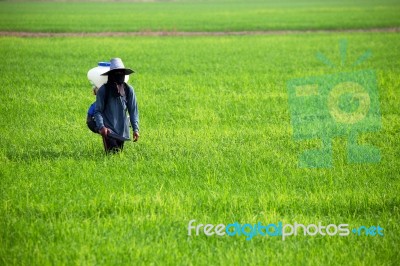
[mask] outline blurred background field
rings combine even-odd
[[[400,27],[400,2],[396,0],[359,0],[355,1],[339,0],[316,1],[300,0],[262,1],[258,0],[234,0],[198,1],[192,0],[190,1],[138,1],[116,2],[112,1],[102,2],[23,2],[0,2],[0,30],[5,31],[65,32],[152,31],[242,31],[299,29],[303,30],[318,29],[354,29],[392,27]]]
[[[224,264],[229,264],[396,265],[399,261],[399,157],[399,107],[400,37],[398,33],[338,33],[324,33],[264,36],[134,37],[80,37],[34,38],[0,37],[1,80],[0,141],[0,263],[14,265],[79,264],[125,265],[138,264]],[[289,79],[353,71],[372,68],[377,73],[382,121],[381,132],[363,134],[360,141],[380,147],[382,158],[380,164],[348,164],[346,156],[346,138],[334,139],[334,167],[326,169],[298,169],[298,154],[305,149],[318,146],[318,141],[295,142],[292,137],[286,83]],[[139,143],[127,143],[123,153],[115,156],[104,156],[100,137],[90,132],[85,125],[86,109],[95,100],[85,73],[98,62],[120,56],[126,65],[137,71],[130,79],[139,100],[141,135]],[[248,242],[242,237],[187,237],[187,224],[192,218],[199,223],[271,223],[281,221],[285,223],[348,223],[351,227],[379,225],[385,228],[385,237],[353,236],[313,237],[295,236],[283,241],[279,238],[257,236]],[[348,65],[338,68],[329,68],[314,57],[319,50],[334,62],[340,62],[339,41],[343,39],[348,41]],[[353,68],[349,65],[369,48],[374,55],[361,65]],[[43,21],[27,30],[51,31]],[[111,8],[124,11],[126,3],[114,3]],[[343,2],[335,2],[338,9],[350,8]],[[323,4],[311,2],[310,7],[321,8]],[[121,31],[126,29],[113,24],[112,30]],[[176,3],[142,3],[168,6]],[[358,2],[354,6],[363,9],[369,7]],[[89,26],[75,31],[93,31]],[[379,6],[378,2],[368,2],[373,6]],[[57,29],[69,31],[65,26]],[[96,25],[94,32],[102,29]]]

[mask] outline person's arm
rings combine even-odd
[[[96,95],[96,100],[94,116],[95,117],[96,125],[99,130],[99,133],[104,136],[108,135],[107,134],[107,129],[104,125],[103,118],[102,114],[104,110],[105,96],[105,86],[103,85],[98,91]]]
[[[129,88],[129,95],[127,105],[128,112],[130,116],[130,120],[133,130],[134,137],[134,141],[137,141],[139,137],[139,117],[138,106],[136,96],[132,87],[130,85]]]

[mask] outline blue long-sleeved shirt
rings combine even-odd
[[[106,86],[104,85],[100,87],[97,93],[96,98],[95,111],[94,115],[96,122],[96,126],[100,129],[104,126],[108,128],[112,131],[112,136],[117,136],[121,140],[130,140],[128,119],[127,118],[127,113],[128,111],[131,124],[134,132],[139,132],[139,118],[138,107],[135,93],[134,92],[133,87],[125,83],[128,89],[126,96],[117,96],[113,93],[108,93],[108,98],[105,105],[106,90]]]

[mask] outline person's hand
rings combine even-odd
[[[138,141],[139,137],[139,132],[134,132],[133,135],[134,138],[133,139],[134,142]]]
[[[106,137],[108,134],[108,128],[104,127],[102,127],[99,131],[100,134],[104,137]]]

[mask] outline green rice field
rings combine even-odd
[[[355,28],[359,29],[393,27],[400,27],[400,2],[396,0],[355,0],[351,1],[345,0],[287,0],[273,1],[251,0],[229,0],[205,1],[188,0],[184,1],[132,1],[116,3],[112,1],[100,2],[23,2],[0,2],[0,31],[65,32],[108,32],[119,31],[123,32],[136,31],[241,31],[268,30],[280,30],[341,29],[348,29]]]
[[[395,32],[352,32],[279,34],[280,35],[131,37],[0,37],[1,80],[0,141],[0,265],[343,265],[399,265],[400,178],[400,34]],[[343,2],[331,0],[326,5],[319,2],[287,2],[237,1],[225,8],[226,1],[189,1],[138,3],[92,3],[0,2],[0,29],[4,31],[64,32],[139,31],[143,30],[220,31],[283,29],[329,29],[383,27],[399,27],[399,17],[396,13],[400,6],[396,1]],[[381,127],[379,131],[361,133],[358,142],[378,147],[382,159],[375,163],[349,163],[347,159],[348,138],[333,138],[333,166],[329,168],[299,168],[299,156],[303,150],[321,146],[321,140],[294,141],[287,85],[289,80],[352,72],[374,70],[379,98]],[[101,137],[91,132],[85,125],[87,108],[95,100],[86,73],[100,61],[105,61],[118,56],[135,72],[128,81],[134,88],[139,103],[141,136],[138,142],[127,142],[122,153],[110,156],[104,155]],[[285,238],[257,235],[248,241],[245,235],[225,236],[188,233],[190,220],[197,220],[192,224],[278,224],[349,224],[349,229],[374,226],[383,228],[383,235],[362,234],[336,235],[292,235]],[[341,20],[333,14],[352,12],[366,18],[370,10],[377,10],[371,20]],[[122,14],[130,13],[130,8],[142,10],[139,18],[126,17],[117,22],[109,10],[121,10]],[[212,12],[231,12],[232,25]],[[323,53],[336,67],[331,67],[318,60],[317,53]],[[346,60],[344,65],[339,44],[347,40]],[[353,65],[367,50],[372,56],[358,65]],[[246,22],[242,19],[258,8],[262,12]],[[56,24],[55,8],[65,13]],[[169,8],[183,13],[177,17],[168,15]],[[303,21],[304,11],[317,13]],[[272,12],[266,21],[261,20],[263,12]],[[37,7],[51,15],[45,20]],[[330,15],[338,20],[322,20]],[[309,26],[313,17],[318,23]],[[206,24],[197,23],[209,17]],[[81,24],[74,21],[81,15]]]

